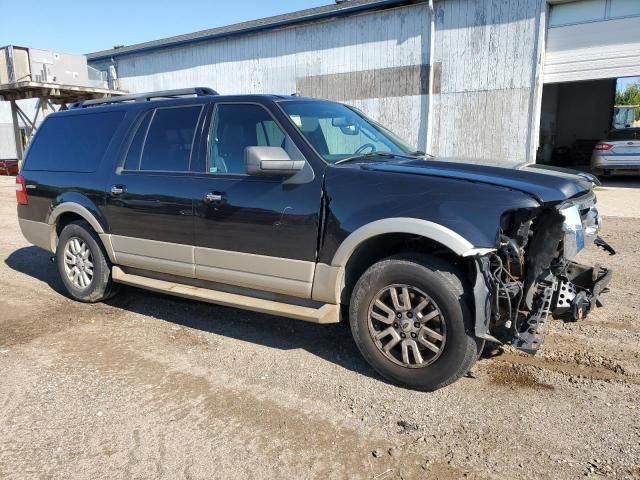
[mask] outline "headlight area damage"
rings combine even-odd
[[[502,343],[508,343],[525,352],[535,353],[544,342],[543,327],[549,315],[567,321],[576,321],[583,318],[597,306],[602,306],[600,295],[607,291],[607,286],[611,279],[611,271],[597,265],[593,267],[582,265],[574,261],[577,255],[588,243],[593,242],[613,255],[615,251],[597,235],[601,225],[600,217],[595,205],[595,196],[592,193],[556,206],[510,212],[502,218],[499,246],[496,251],[487,255],[474,257],[476,268],[475,290],[476,332],[478,337]]]

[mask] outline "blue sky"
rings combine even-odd
[[[230,1],[214,0],[171,0],[167,1],[137,0],[104,0],[99,2],[92,0],[77,1],[61,0],[50,2],[27,0],[0,0],[0,47],[9,44],[72,53],[86,53],[111,48],[115,45],[123,44],[127,45],[265,17],[333,3],[333,0],[234,0]]]
[[[640,82],[640,77],[625,77],[627,78],[622,78],[618,79],[617,86],[617,90],[620,92],[626,90],[627,87],[632,84]]]

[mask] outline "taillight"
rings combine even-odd
[[[19,174],[16,178],[16,199],[18,204],[23,205],[28,205],[28,197],[27,193],[26,184],[24,177]]]
[[[607,151],[614,147],[613,146],[612,144],[604,143],[598,143],[594,148],[594,150],[603,151]]]

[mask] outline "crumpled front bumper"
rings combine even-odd
[[[612,271],[601,266],[590,267],[573,262],[568,266],[566,278],[561,279],[554,294],[551,312],[554,317],[570,321],[577,321],[582,319],[596,307],[602,306],[601,295],[608,291],[608,286],[612,278]]]

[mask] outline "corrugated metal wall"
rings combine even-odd
[[[521,162],[529,159],[532,111],[535,107],[533,94],[537,64],[538,31],[540,14],[545,6],[545,0],[446,0],[435,3],[435,41],[434,66],[436,94],[433,99],[433,135],[432,150],[436,155],[480,159],[489,162]]]
[[[305,94],[326,98],[338,98],[361,109],[420,148],[425,147],[427,99],[421,82],[425,81],[424,71],[429,62],[429,24],[426,3],[388,10],[377,11],[282,29],[153,52],[142,55],[131,55],[117,58],[120,86],[132,92],[138,92],[195,86],[209,86],[224,94],[245,93]],[[388,85],[390,72],[398,73],[393,78],[397,85]]]
[[[431,152],[441,156],[479,159],[492,162],[519,162],[532,159],[536,98],[536,75],[540,53],[538,47],[540,17],[546,4],[544,0],[442,0],[435,3],[434,94],[430,104],[428,95],[430,15],[426,3],[338,18],[281,29],[118,57],[117,64],[121,87],[136,92],[195,86],[211,86],[224,94],[249,93],[302,94],[345,101],[363,110],[420,149],[426,148],[428,108],[432,109],[432,132]],[[107,63],[93,62],[92,66],[106,71]]]

